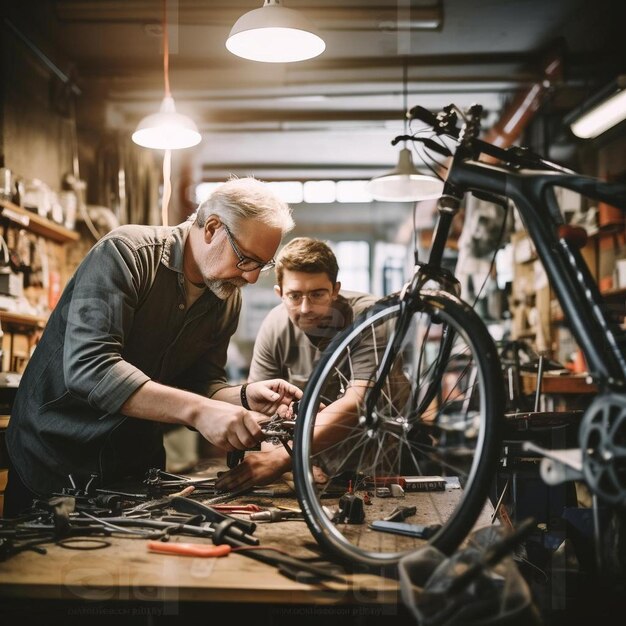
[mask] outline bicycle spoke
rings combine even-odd
[[[465,328],[469,314],[444,300],[436,309],[437,322],[430,310],[408,313],[412,318],[397,324],[400,309],[397,305],[358,324],[336,343],[305,392],[313,396],[303,398],[305,413],[295,422],[302,430],[297,462],[307,471],[307,480],[298,479],[306,509],[316,519],[315,524],[308,524],[317,538],[342,553],[373,562],[397,559],[398,555],[422,545],[425,539],[377,532],[368,527],[369,522],[384,519],[396,506],[416,506],[415,518],[407,519],[408,524],[440,524],[443,544],[457,540],[476,514],[489,484],[484,478],[477,483],[477,470],[491,458],[483,449],[494,442],[483,434],[493,418],[484,401],[485,369],[493,345],[476,345]],[[414,484],[403,477],[442,477],[458,479],[458,488],[449,481],[449,488],[439,491],[412,491]],[[389,487],[395,476],[407,488],[401,502],[378,487]],[[324,485],[310,486],[314,465],[325,472]],[[349,503],[360,501],[357,511],[350,520]],[[446,317],[448,308],[454,309],[455,318]],[[341,500],[340,495],[350,491],[350,498]],[[327,514],[330,507],[333,512],[334,523]],[[372,504],[363,507],[366,495]],[[461,518],[467,508],[468,521]],[[327,408],[318,412],[322,401]]]

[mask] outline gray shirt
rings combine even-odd
[[[279,377],[285,379],[301,388],[306,384],[323,351],[338,332],[351,324],[356,316],[374,304],[377,300],[373,295],[361,293],[342,291],[331,309],[331,323],[325,328],[317,329],[315,334],[308,334],[295,326],[289,318],[285,305],[281,304],[272,309],[263,322],[256,338],[249,376],[249,381],[256,381]]]
[[[191,221],[174,227],[124,226],[113,231],[92,248],[68,283],[24,372],[11,414],[7,435],[9,456],[26,487],[41,495],[69,486],[68,473],[80,484],[92,473],[99,474],[98,484],[109,483],[129,474],[138,475],[163,461],[161,423],[127,417],[120,412],[121,405],[148,379],[208,396],[226,385],[225,363],[228,343],[237,326],[241,302],[239,290],[224,302],[207,289],[187,311],[183,269],[183,252]]]

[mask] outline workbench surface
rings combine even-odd
[[[236,553],[220,558],[206,558],[148,553],[146,540],[116,537],[108,537],[111,545],[100,550],[74,550],[47,543],[47,555],[26,551],[0,563],[0,599],[48,599],[70,601],[115,601],[177,603],[186,601],[323,605],[398,605],[400,601],[398,581],[367,573],[347,573],[341,565],[333,565],[334,570],[341,575],[345,573],[345,582],[330,582],[319,585],[304,584],[283,576],[276,568]],[[272,523],[259,522],[255,533],[263,547],[280,548],[293,557],[323,557],[304,521],[290,520]],[[444,492],[409,494],[425,503],[418,510],[425,511],[432,496],[442,502],[459,497],[458,489]],[[258,503],[298,507],[295,495],[271,498],[256,497]],[[488,504],[476,527],[489,523],[491,508]],[[206,540],[173,536],[170,541],[210,543]],[[384,536],[385,540],[398,540],[398,536],[369,532],[374,536]],[[422,516],[415,523],[430,523]],[[238,501],[255,501],[252,496]]]

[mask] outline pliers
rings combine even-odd
[[[209,545],[193,543],[167,542],[155,541],[147,541],[147,549],[152,552],[185,556],[206,557],[220,557],[227,556],[231,551],[231,546],[226,544],[216,545]]]

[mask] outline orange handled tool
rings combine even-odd
[[[227,556],[231,551],[231,546],[224,544],[216,546],[192,543],[180,543],[174,542],[170,543],[166,543],[158,541],[147,541],[147,547],[149,551],[167,554],[172,554],[185,556],[206,557],[220,557]]]

